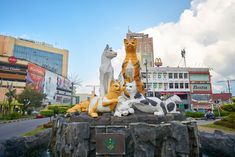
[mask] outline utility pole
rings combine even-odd
[[[228,92],[232,95],[231,91],[230,82],[231,80],[231,82],[234,81],[235,81],[235,79],[227,79],[229,80],[217,81],[217,83],[226,82],[227,82]],[[229,100],[230,102],[231,104],[231,96]]]
[[[146,68],[146,92],[148,92],[148,73],[147,64],[147,60],[146,58],[144,64]]]

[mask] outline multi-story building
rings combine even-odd
[[[35,90],[44,92],[47,96],[47,102],[60,104],[60,103],[67,104],[71,104],[71,93],[72,91],[71,86],[71,82],[67,79],[68,63],[68,51],[66,50],[55,48],[50,45],[43,42],[39,42],[5,36],[0,36],[0,80],[1,84],[0,93],[0,102],[6,98],[5,93],[7,92],[7,88],[11,83],[16,90],[18,95],[26,86],[32,86]]]
[[[129,30],[128,31],[127,35],[126,33],[126,38],[128,39],[132,38],[136,38],[137,40],[137,55],[140,62],[141,67],[144,67],[144,63],[145,63],[147,59],[147,62],[148,66],[153,67],[154,65],[154,59],[153,42],[153,38],[148,36],[148,34],[140,33],[134,33]]]
[[[189,78],[189,74],[187,68],[171,67],[149,67],[147,72],[148,74],[146,79],[146,71],[144,70],[141,71],[142,78],[142,82],[144,82],[145,89],[146,87],[146,82],[148,82],[147,86],[148,92],[148,96],[155,96],[159,95],[175,94],[179,96],[182,99],[184,106],[185,109],[189,109],[190,107],[191,102],[190,97]]]
[[[20,38],[16,38],[8,36],[4,36],[0,35],[0,55],[7,56],[13,56],[19,59],[23,59],[31,62],[47,69],[53,72],[61,75],[65,77],[67,77],[68,69],[68,50],[56,48],[51,45],[44,42],[39,42]]]
[[[153,96],[171,94],[175,94],[179,96],[183,102],[182,102],[184,109],[198,109],[202,108],[206,109],[211,107],[211,93],[212,95],[211,84],[210,73],[208,68],[196,68],[174,67],[149,67],[147,70],[147,77],[146,75],[146,71],[144,68],[141,72],[141,77],[148,92],[148,96]],[[146,81],[147,82],[147,89],[146,86]]]
[[[194,109],[198,110],[203,109],[207,109],[211,108],[212,98],[212,90],[211,81],[211,77],[210,73],[209,68],[188,68],[190,84],[191,97],[193,106]]]

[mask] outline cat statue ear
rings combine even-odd
[[[105,49],[106,50],[110,49],[109,48],[109,45],[107,43]]]

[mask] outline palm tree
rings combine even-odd
[[[7,96],[8,106],[8,114],[10,114],[10,112],[11,104],[14,99],[15,97],[16,99],[16,89],[13,89],[13,84],[12,82],[10,86],[8,86],[8,92],[4,94]]]

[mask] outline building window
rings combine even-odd
[[[173,78],[173,74],[171,73],[169,73],[169,79],[172,79]]]
[[[146,73],[144,72],[142,72],[141,75],[142,78],[146,78]]]
[[[185,88],[188,89],[189,87],[188,88],[188,83],[185,83]]]
[[[178,89],[179,88],[178,83],[175,83],[175,89]]]
[[[183,77],[183,73],[179,73],[179,78],[182,79]]]
[[[161,73],[158,73],[158,77],[160,80],[161,76]]]
[[[167,78],[167,73],[163,73],[164,80],[165,79]]]
[[[188,78],[188,74],[186,73],[184,73],[184,78]]]
[[[164,83],[164,90],[168,90],[167,89],[168,84],[166,83]]]
[[[163,88],[163,84],[161,83],[159,83],[159,89],[162,89]]]
[[[178,73],[174,73],[174,78],[177,79],[178,77]]]
[[[173,89],[173,83],[169,83],[169,88],[172,89]]]
[[[180,87],[181,89],[184,88],[184,84],[182,83],[180,83]]]

